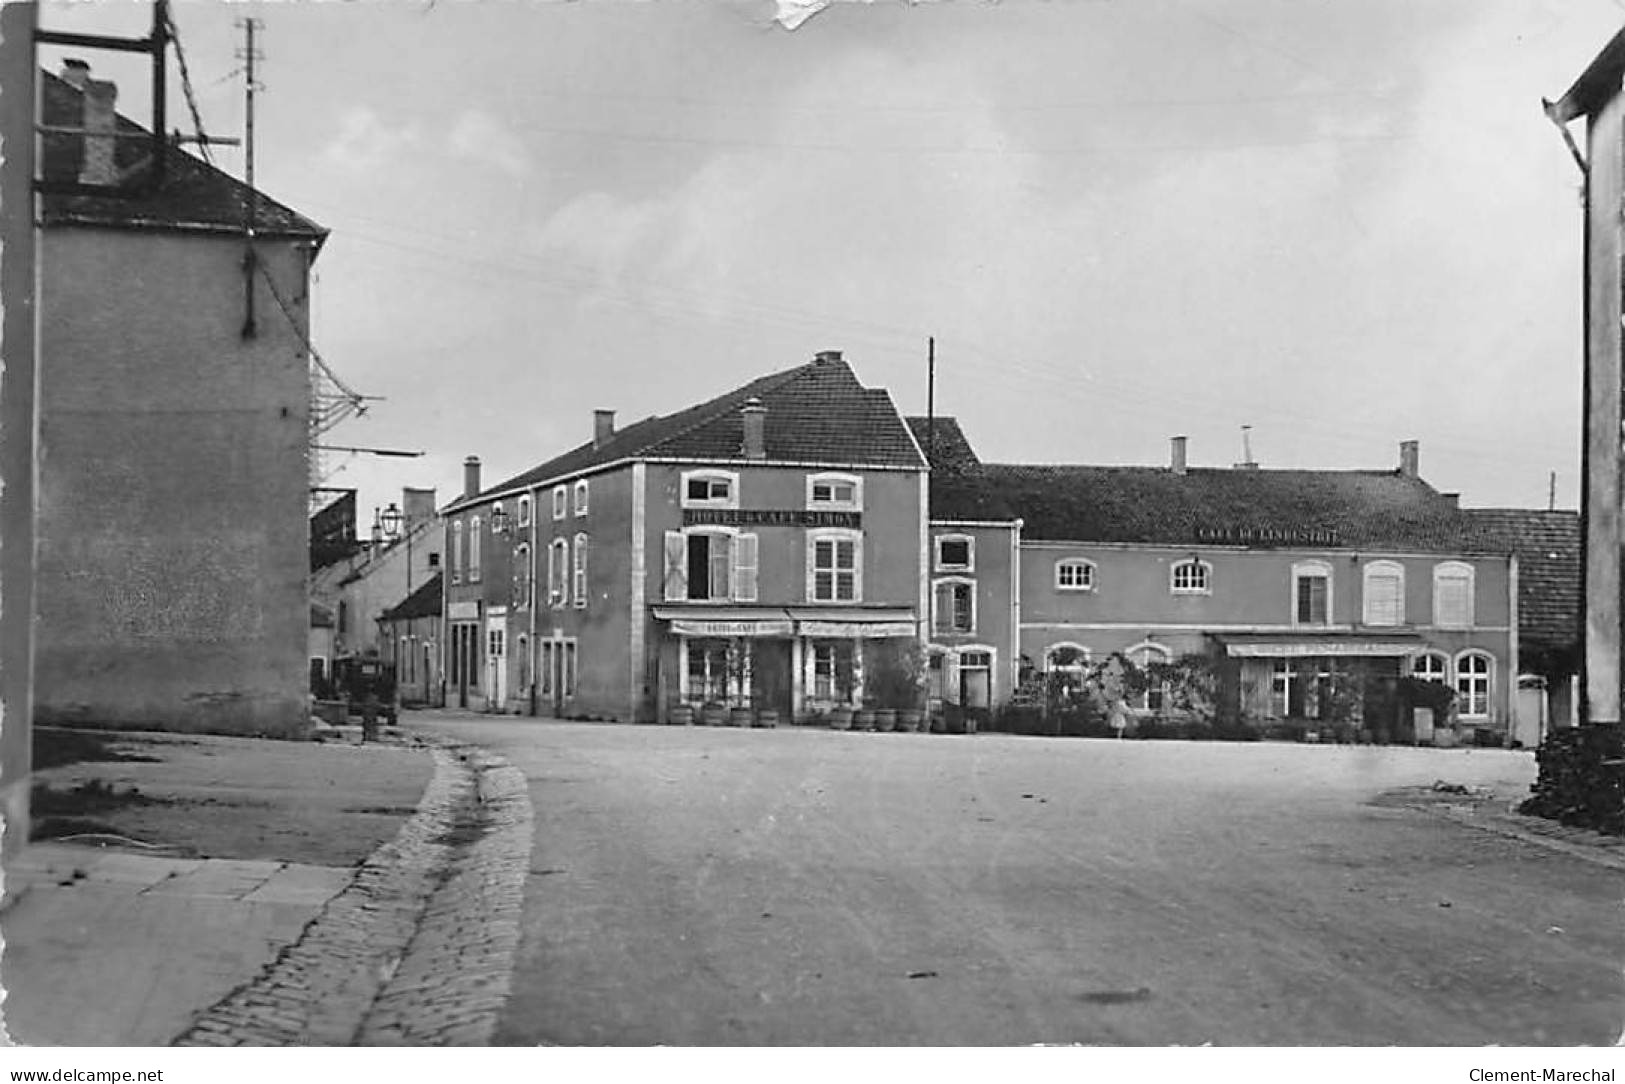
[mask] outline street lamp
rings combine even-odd
[[[392,542],[400,537],[402,525],[404,517],[401,511],[395,503],[391,502],[383,512],[379,518],[384,535]]]

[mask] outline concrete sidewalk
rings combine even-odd
[[[33,844],[5,868],[0,924],[5,940],[0,979],[7,996],[0,1008],[11,1041],[26,1045],[101,1046],[163,1046],[176,1039],[201,1012],[259,974],[355,878],[357,870],[269,861],[175,858],[130,850],[67,844]]]

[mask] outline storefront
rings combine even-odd
[[[916,639],[919,627],[914,612],[908,608],[732,607],[655,607],[653,616],[666,627],[658,655],[662,711],[678,704],[701,708],[707,705],[775,711],[790,719],[837,706],[861,704],[866,670],[872,666],[875,646],[888,640]]]
[[[1401,735],[1410,722],[1399,689],[1400,679],[1411,673],[1410,660],[1424,648],[1419,635],[1398,633],[1376,637],[1354,633],[1313,633],[1291,634],[1239,633],[1213,636],[1225,656],[1238,664],[1238,686],[1236,693],[1243,718],[1298,726],[1308,730],[1342,727]]]

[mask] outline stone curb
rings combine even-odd
[[[456,822],[459,808],[476,800],[473,773],[453,750],[431,746],[436,768],[417,810],[391,841],[378,848],[359,868],[354,879],[260,975],[205,1011],[172,1046],[352,1045],[371,1006],[402,959],[428,903],[452,862],[457,848],[446,838]]]
[[[1541,825],[1586,842],[1573,842],[1518,823],[1512,818],[1524,819],[1518,814],[1496,810],[1485,816],[1440,805],[1408,803],[1408,808],[1416,809],[1471,828],[1537,845],[1577,859],[1616,870],[1625,870],[1625,847],[1616,844],[1591,842],[1598,837],[1597,833],[1544,821]]]

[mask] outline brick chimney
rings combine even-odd
[[[402,491],[403,530],[408,533],[422,524],[432,521],[436,515],[435,489],[404,487]]]
[[[1419,442],[1415,440],[1408,440],[1400,442],[1400,456],[1399,473],[1401,477],[1414,479],[1419,478]]]
[[[814,362],[819,364],[836,363],[841,362],[843,358],[843,354],[841,350],[823,350],[816,353],[814,358]]]
[[[475,496],[481,491],[481,462],[478,456],[470,455],[464,460],[464,500]]]
[[[1170,441],[1171,448],[1170,465],[1171,472],[1177,475],[1183,475],[1187,473],[1187,436],[1171,436]]]
[[[742,410],[743,432],[743,452],[745,459],[765,460],[765,421],[767,410],[758,397],[753,397],[747,400]]]
[[[614,418],[616,413],[612,410],[598,409],[593,412],[594,424],[593,447],[597,448],[601,447],[611,439],[615,432]]]
[[[83,90],[86,82],[89,78],[90,66],[86,61],[75,58],[66,58],[63,62],[59,77],[76,89]]]
[[[1459,510],[1460,504],[1460,493],[1441,493],[1440,497],[1450,508]]]
[[[118,179],[115,154],[116,140],[112,137],[116,124],[115,108],[117,88],[114,82],[88,79],[88,66],[82,88],[84,141],[84,152],[79,178],[80,184],[115,185]],[[103,137],[92,133],[108,133]]]

